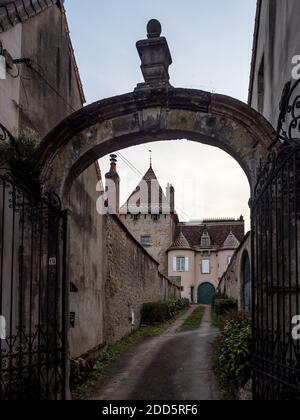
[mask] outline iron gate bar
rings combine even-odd
[[[0,340],[0,399],[65,399],[66,339],[65,311],[66,287],[66,243],[67,213],[61,211],[60,201],[54,194],[43,197],[30,191],[30,187],[21,182],[5,169],[0,172],[0,199],[1,224],[0,281],[0,314],[7,318],[8,335],[4,341]]]
[[[299,298],[298,224],[300,220],[298,216],[298,201],[300,197],[300,142],[292,140],[281,147],[277,155],[271,154],[261,169],[258,182],[252,202],[252,227],[253,237],[252,244],[253,288],[253,357],[254,368],[253,377],[254,398],[260,400],[277,400],[300,399],[300,360],[299,341],[295,343],[292,337],[292,317],[300,313]]]

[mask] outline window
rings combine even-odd
[[[145,247],[151,247],[152,245],[152,241],[151,236],[141,236],[141,245]]]
[[[210,238],[208,237],[203,237],[201,243],[202,243],[202,247],[210,247]]]
[[[229,266],[231,262],[232,258],[232,256],[228,256],[227,259],[227,266]]]
[[[188,272],[189,270],[189,259],[186,257],[174,257],[173,262],[173,271],[176,272]]]
[[[211,241],[210,237],[208,233],[203,233],[201,240],[201,246],[205,248],[206,248],[210,247],[211,243]]]
[[[203,259],[201,263],[202,273],[203,274],[210,274],[211,270],[211,262],[209,258],[205,258],[207,259]]]

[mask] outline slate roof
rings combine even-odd
[[[129,202],[132,197],[137,193],[141,191],[141,195],[143,191],[142,182],[146,181],[147,185],[147,191],[145,195],[145,198],[141,200],[139,199],[136,204],[140,209],[142,214],[149,213],[156,214],[162,213],[163,209],[168,210],[169,208],[169,203],[167,202],[167,198],[162,189],[160,185],[156,175],[153,169],[152,165],[150,165],[149,169],[143,177],[140,183],[129,197],[127,201],[121,209],[121,212],[126,213],[130,213],[129,208]],[[152,197],[152,190],[158,191],[158,196]]]
[[[206,224],[192,225],[186,224],[182,224],[181,229],[184,236],[188,242],[191,248],[196,249],[201,249],[201,240],[203,233],[207,231],[211,239],[211,247],[221,248],[225,247],[227,241],[228,245],[228,237],[232,238],[232,234],[236,238],[239,243],[243,240],[245,233],[245,227],[243,221],[227,222],[210,222]],[[236,243],[232,245],[236,245]]]
[[[182,231],[180,231],[180,232],[173,244],[169,249],[169,250],[173,250],[178,249],[183,250],[185,249],[190,250],[191,248],[189,244]]]

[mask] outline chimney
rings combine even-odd
[[[105,175],[106,185],[106,191],[108,194],[108,205],[112,207],[113,211],[117,214],[119,214],[120,206],[120,178],[117,172],[117,155],[111,153],[110,158],[110,171]],[[114,184],[113,189],[112,187],[112,183]],[[108,187],[111,186],[111,188]]]
[[[172,184],[168,184],[167,189],[167,198],[169,202],[170,208],[170,213],[173,214],[175,213],[175,190]]]

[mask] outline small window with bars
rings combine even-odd
[[[152,245],[152,241],[151,236],[141,236],[141,241],[140,241],[142,246],[147,247],[151,247]]]

